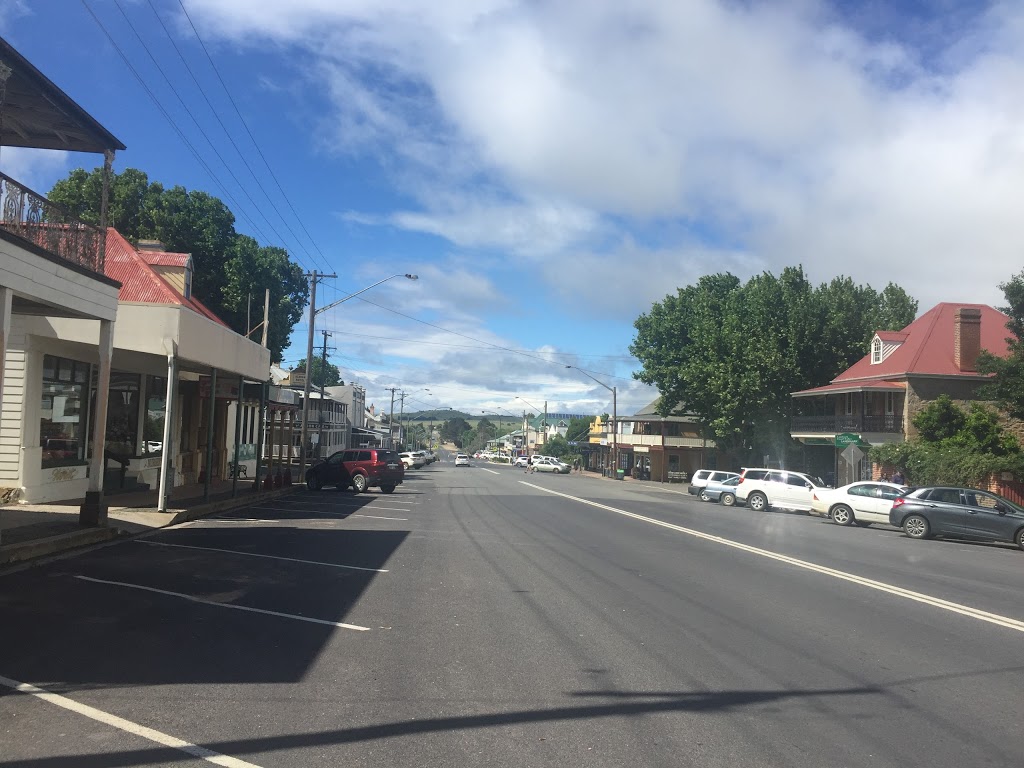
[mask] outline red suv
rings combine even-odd
[[[396,451],[373,448],[361,449],[348,449],[334,453],[324,461],[311,467],[306,474],[306,483],[309,490],[319,490],[327,485],[332,485],[341,490],[351,486],[358,494],[372,487],[379,487],[383,493],[392,493],[398,485],[403,483],[405,468]]]

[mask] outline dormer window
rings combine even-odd
[[[875,336],[872,341],[871,352],[871,364],[878,364],[882,362],[883,358],[883,344],[881,339],[877,336]]]

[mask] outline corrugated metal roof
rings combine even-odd
[[[191,254],[159,251],[153,251],[145,249],[137,251],[143,259],[149,264],[155,266],[169,266],[186,267],[191,258]]]
[[[105,274],[121,283],[119,294],[119,302],[179,306],[185,307],[223,326],[228,327],[222,320],[195,298],[187,299],[155,272],[147,261],[122,235],[112,228],[108,228],[107,233],[105,260]]]

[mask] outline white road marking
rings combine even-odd
[[[146,540],[134,540],[138,543],[147,545],[210,551],[218,552],[241,556],[263,558],[343,569],[368,571],[388,574],[389,570],[354,566],[320,561],[316,561],[279,556],[218,548],[150,541]]]
[[[75,701],[62,695],[54,694],[30,684],[0,676],[0,684],[16,691],[34,696],[49,703],[115,728],[158,744],[178,750],[207,762],[228,768],[260,768],[256,764],[224,755],[92,707]]]
[[[498,471],[497,471],[481,467],[482,470],[494,474],[502,474]]]
[[[1024,621],[992,613],[878,581],[759,548],[721,537],[641,515],[535,485],[524,481],[519,482],[537,490],[592,506],[729,547],[747,552],[880,591],[1020,632],[1024,632]]]
[[[381,516],[367,515],[362,515],[357,513],[353,513],[347,517],[356,517],[376,519],[386,520],[401,521],[409,521],[405,518],[398,518]]]
[[[73,578],[91,582],[125,587],[183,599],[201,604],[267,615],[318,624],[332,626],[360,631],[369,631],[370,628],[351,624],[336,622],[302,616],[208,600],[194,596],[135,584],[94,578],[81,575],[77,575]]]

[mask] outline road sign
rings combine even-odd
[[[843,448],[849,445],[863,445],[859,435],[852,433],[840,433],[835,436],[834,443],[836,448]]]
[[[854,444],[849,444],[846,449],[841,452],[841,455],[846,462],[852,466],[856,465],[866,454]]]

